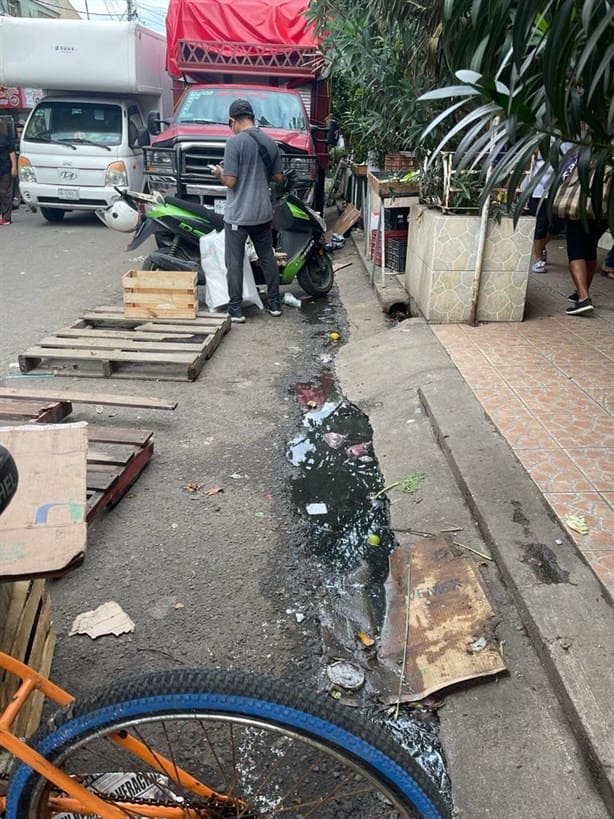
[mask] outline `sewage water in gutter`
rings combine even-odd
[[[297,472],[291,483],[291,496],[298,513],[308,526],[307,546],[322,568],[331,608],[322,619],[324,628],[337,632],[335,648],[327,652],[330,658],[337,646],[347,647],[359,624],[369,621],[375,633],[381,628],[385,611],[384,582],[388,573],[388,557],[397,544],[390,527],[388,500],[382,492],[384,485],[373,447],[372,432],[368,417],[341,394],[330,372],[324,372],[312,381],[295,384],[291,389],[303,412],[301,429],[288,444],[287,457]],[[408,707],[402,707],[396,718],[383,720],[395,737],[420,764],[451,803],[450,786],[442,751],[438,741],[436,719],[429,714],[417,719]],[[370,705],[364,697],[352,704]]]

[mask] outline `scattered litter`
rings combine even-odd
[[[326,433],[322,436],[325,441],[331,448],[336,449],[340,448],[345,441],[348,436],[343,434],[332,432],[328,432],[330,433]]]
[[[483,650],[487,647],[488,643],[485,637],[482,636],[471,643],[468,648],[468,653],[476,653]]]
[[[466,550],[483,558],[484,559],[491,561],[494,559],[490,556],[477,550],[467,546],[466,545],[456,541],[452,541],[454,545]]]
[[[337,689],[331,688],[328,693],[330,697],[337,700],[342,698],[342,692]]]
[[[171,528],[174,530],[178,529],[178,524],[176,523],[171,523]]]
[[[381,542],[381,540],[380,536],[374,533],[372,533],[368,535],[367,540],[368,545],[373,546],[379,546]]]
[[[200,484],[194,481],[190,481],[184,485],[183,488],[184,489],[190,492],[196,492],[201,488]]]
[[[104,408],[102,406],[98,405],[95,407],[95,411],[97,414],[101,414],[104,412]]]
[[[282,301],[285,305],[300,309],[302,305],[301,301],[292,294],[288,292],[284,293]]]
[[[562,539],[558,538],[555,540],[555,544],[558,545],[562,545],[563,541]]]
[[[230,478],[234,480],[239,480],[247,477],[246,475],[242,475],[239,473],[235,472],[230,475]]]
[[[589,532],[589,528],[583,515],[575,515],[569,512],[565,515],[565,522],[568,527],[574,531],[582,535],[587,535]]]
[[[371,647],[375,644],[375,640],[369,635],[361,631],[356,634],[357,639],[366,647]]]
[[[329,335],[330,340],[333,342],[337,342],[340,338],[340,334],[336,332],[331,332]]]
[[[295,616],[297,623],[300,623],[304,621],[305,617],[305,615],[304,614],[300,612],[296,612],[295,615]]]
[[[311,515],[324,515],[328,513],[328,509],[326,503],[311,503],[306,505],[306,509],[307,513]]]
[[[438,530],[442,533],[454,533],[458,532],[463,531],[463,527],[448,527],[450,528],[445,528]]]
[[[370,444],[371,443],[360,443],[346,448],[345,452],[349,457],[357,459],[367,454]]]
[[[306,402],[306,406],[311,409],[317,408],[319,403],[312,399]]]
[[[121,634],[134,632],[135,624],[131,619],[115,601],[108,601],[97,608],[77,615],[73,623],[69,636],[80,634],[85,634],[94,639],[104,635],[120,636]]]
[[[214,486],[204,490],[204,494],[208,496],[217,495],[215,494],[221,493],[224,491],[223,487],[219,486]]]
[[[357,690],[363,686],[365,679],[365,674],[363,670],[354,664],[344,661],[338,661],[326,667],[327,675],[333,684],[347,690]]]

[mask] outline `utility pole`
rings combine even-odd
[[[137,8],[136,4],[136,0],[127,0],[127,21],[133,21],[137,20],[138,16]]]

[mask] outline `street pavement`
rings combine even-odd
[[[526,321],[517,324],[485,325],[475,328],[458,325],[428,326],[420,317],[404,321],[389,335],[380,357],[400,388],[396,398],[406,397],[402,389],[416,390],[455,482],[473,514],[480,535],[496,560],[498,571],[539,660],[591,777],[606,805],[592,808],[584,801],[554,806],[560,793],[558,776],[544,777],[541,786],[549,788],[546,801],[530,802],[528,768],[542,762],[541,751],[528,737],[536,726],[526,721],[528,699],[520,705],[516,718],[527,727],[526,759],[518,761],[518,741],[495,708],[489,722],[485,708],[481,736],[467,705],[465,742],[456,754],[456,742],[446,746],[454,785],[468,777],[479,787],[479,771],[496,769],[498,752],[503,754],[502,765],[514,777],[513,763],[523,770],[516,787],[522,792],[521,803],[496,810],[497,800],[478,806],[463,788],[454,790],[461,816],[571,816],[614,815],[614,712],[611,681],[614,656],[614,620],[609,567],[614,556],[612,513],[612,420],[611,416],[612,382],[614,282],[605,278],[594,279],[595,316],[581,319],[563,315],[570,287],[561,248],[552,247],[547,274],[530,276]],[[448,713],[459,737],[459,699],[454,693],[441,713],[444,740],[449,737],[446,725]],[[584,536],[563,525],[566,512],[583,515],[590,531]],[[358,267],[365,282],[368,276],[359,232],[353,244]],[[488,702],[488,687],[483,685],[465,697]],[[398,301],[399,295],[375,290],[382,304]],[[384,441],[390,437],[395,426],[387,419],[381,423]],[[506,644],[506,657],[512,678],[518,670]],[[394,440],[390,451],[403,452],[408,442]],[[348,275],[344,269],[338,277],[345,304],[344,280]],[[366,375],[374,369],[364,362],[364,390],[368,390]],[[471,739],[479,743],[479,755],[469,752]],[[378,427],[377,410],[370,412],[374,428]],[[568,769],[567,776],[579,785],[580,780]],[[493,729],[502,745],[493,742]],[[343,353],[338,370],[343,376]],[[376,440],[378,453],[385,444]]]
[[[409,530],[432,532],[458,526],[465,544],[496,559],[477,563],[500,620],[496,632],[509,672],[445,692],[438,713],[458,817],[602,819],[612,812],[612,606],[571,536],[547,509],[543,497],[464,379],[432,328],[418,317],[397,324],[387,320],[351,241],[334,258],[351,263],[337,275],[338,289],[317,314],[286,307],[280,320],[251,313],[247,324],[233,328],[195,383],[107,381],[31,376],[33,383],[56,383],[69,389],[150,395],[179,401],[174,414],[78,408],[73,420],[152,428],[156,435],[156,455],[128,496],[91,529],[85,563],[50,584],[58,643],[52,676],[78,694],[125,671],[196,664],[249,668],[288,676],[307,689],[322,688],[319,605],[323,583],[305,563],[304,545],[286,494],[294,473],[286,460],[286,443],[297,430],[296,382],[311,383],[330,356],[343,393],[368,415],[385,486],[416,470],[427,476],[417,496],[389,493],[392,529],[405,539]],[[2,334],[0,353],[4,372],[20,381],[13,362],[24,348],[76,318],[81,310],[121,300],[121,274],[139,262],[124,253],[126,238],[76,215],[60,226],[45,225],[39,216],[20,212],[2,237]],[[118,601],[137,624],[134,634],[97,640],[68,636],[74,616],[111,598]],[[186,490],[188,481],[225,490],[212,496]],[[339,345],[327,341],[331,327],[343,336]]]

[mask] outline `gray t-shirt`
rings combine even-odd
[[[224,155],[224,174],[237,177],[235,188],[228,188],[224,216],[224,221],[231,224],[246,225],[262,224],[272,221],[272,208],[268,184],[269,180],[268,173],[259,152],[258,143],[248,132],[250,128],[231,137],[226,144]],[[260,130],[257,137],[265,146],[271,159],[271,175],[282,171],[280,152],[276,143]]]

